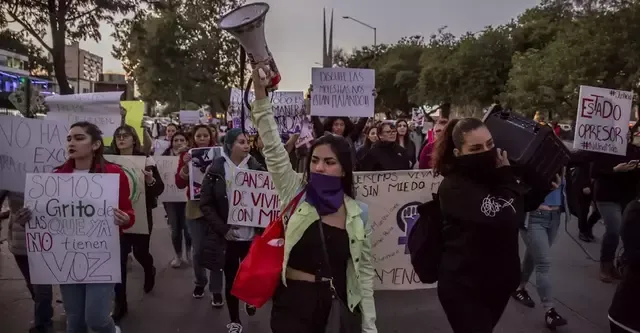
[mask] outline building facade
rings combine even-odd
[[[94,84],[95,92],[100,92],[123,91],[123,100],[133,100],[134,94],[134,87],[132,81],[128,81],[126,76],[124,74],[112,73],[104,73],[100,75],[100,80]]]
[[[65,59],[66,57],[65,69],[69,83],[72,87],[75,93],[87,93],[96,92],[95,86],[96,82],[100,81],[100,76],[103,71],[103,58],[99,56],[80,48],[78,41],[65,46]]]
[[[0,110],[14,110],[15,106],[9,101],[9,96],[18,89],[24,80],[29,76],[32,86],[45,95],[58,92],[57,84],[52,81],[31,76],[35,73],[30,73],[29,68],[29,59],[27,55],[20,54],[7,50],[0,49]]]

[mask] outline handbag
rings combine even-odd
[[[279,284],[281,277],[282,267],[284,259],[284,217],[287,212],[295,208],[298,204],[304,192],[300,192],[280,213],[278,218],[270,222],[262,234],[255,237],[251,245],[247,255],[241,263],[232,285],[231,294],[248,304],[257,308],[262,307],[274,294]]]
[[[333,274],[329,271],[331,277],[329,277],[329,287],[332,294],[332,302],[330,312],[326,324],[325,333],[362,333],[362,314],[359,312],[352,312],[347,306],[345,301],[340,298],[333,284]],[[318,224],[320,231],[320,235],[325,264],[330,271],[330,264],[323,228],[323,222],[319,220]]]

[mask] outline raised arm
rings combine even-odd
[[[287,152],[281,140],[277,125],[274,116],[271,103],[267,96],[265,89],[260,83],[259,77],[254,70],[253,76],[255,95],[255,101],[252,106],[251,114],[252,122],[257,129],[262,139],[264,145],[263,152],[268,169],[279,196],[281,205],[286,204],[293,199],[302,183],[302,179],[293,169]]]

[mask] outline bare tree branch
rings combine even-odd
[[[99,9],[98,5],[90,10],[80,13],[77,15],[73,17],[66,18],[65,21],[73,21],[77,20],[94,12],[98,10]]]
[[[53,50],[42,38],[35,30],[32,26],[27,23],[19,18],[17,16],[10,12],[6,13],[16,22],[18,23],[37,40],[42,46],[44,48],[53,55]]]

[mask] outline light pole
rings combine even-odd
[[[376,46],[377,44],[377,28],[370,25],[361,21],[350,16],[343,16],[342,18],[344,19],[351,20],[364,26],[369,28],[373,30],[374,37],[374,41],[373,45]]]

